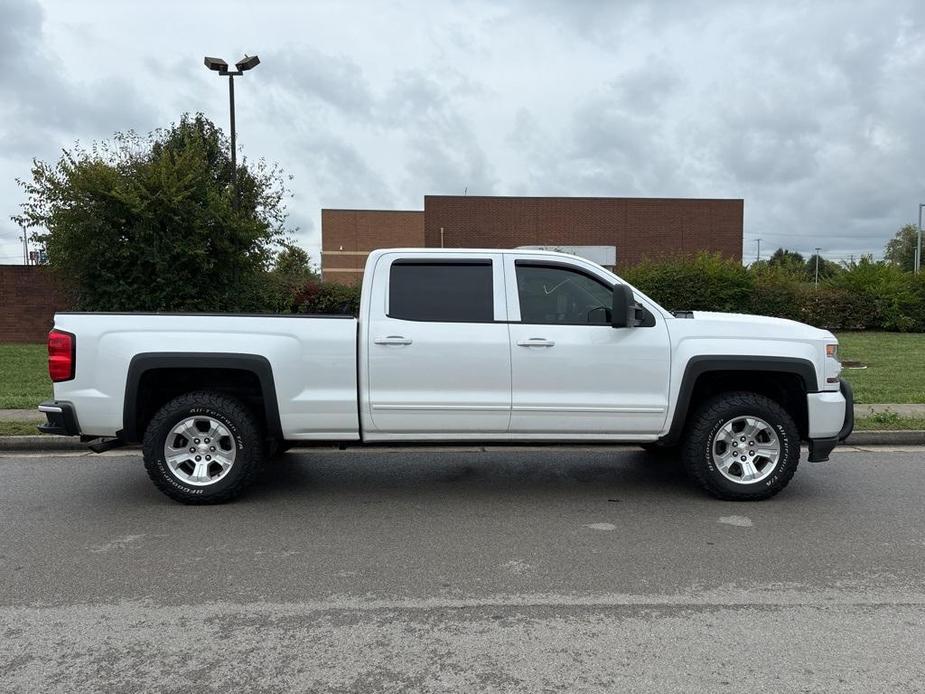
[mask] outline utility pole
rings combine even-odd
[[[820,247],[815,247],[815,278],[814,285],[818,288],[819,272],[819,257]]]
[[[23,243],[23,264],[28,266],[29,262],[28,235],[25,226],[21,226],[22,235],[21,239]]]
[[[922,252],[922,233],[923,229],[922,222],[923,214],[922,212],[925,207],[925,203],[920,203],[918,207],[918,221],[917,238],[915,254],[914,273],[918,274],[921,268]]]
[[[757,249],[756,262],[760,262],[760,248],[761,238],[757,238],[756,240],[757,244]]]
[[[229,71],[227,62],[221,58],[205,57],[204,64],[208,69],[218,72],[220,77],[228,77],[229,83],[230,127],[231,161],[232,170],[231,179],[233,193],[233,200],[236,208],[239,199],[238,192],[236,157],[236,137],[235,114],[234,81],[234,77],[243,75],[247,71],[257,66],[260,62],[259,56],[250,56],[246,56],[235,64],[236,71]]]

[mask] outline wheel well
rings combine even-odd
[[[805,383],[800,375],[793,373],[773,371],[709,371],[702,374],[696,380],[687,411],[691,413],[704,401],[722,392],[743,391],[758,393],[776,401],[793,417],[802,439],[808,437],[808,412]]]
[[[266,405],[260,380],[254,372],[243,369],[225,368],[197,368],[171,367],[169,368],[151,368],[141,373],[135,396],[134,427],[135,437],[140,439],[154,414],[165,404],[174,398],[185,393],[200,390],[207,390],[235,396],[246,404],[259,419],[266,430]]]

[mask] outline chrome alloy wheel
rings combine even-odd
[[[752,416],[740,416],[729,420],[720,427],[714,435],[711,444],[712,459],[717,468],[726,479],[738,484],[753,484],[770,476],[778,466],[781,456],[781,446],[778,434],[765,420]]]
[[[164,446],[165,460],[172,474],[185,483],[196,486],[204,486],[216,483],[225,477],[234,464],[237,450],[232,435],[225,425],[211,417],[203,416],[184,419],[172,428],[167,436]]]

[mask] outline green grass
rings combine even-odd
[[[853,385],[856,402],[860,404],[893,403],[925,403],[925,333],[848,332],[837,333],[839,344],[839,355],[842,360],[859,361],[867,365],[868,369],[860,370],[844,369],[843,376]]]
[[[47,347],[43,344],[0,344],[0,409],[34,409],[41,401],[52,397],[52,386],[47,369]]]
[[[870,417],[858,418],[855,422],[855,431],[878,431],[901,430],[925,430],[925,417],[898,417],[892,418],[887,421],[881,417],[874,416]]]

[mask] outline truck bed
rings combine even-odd
[[[218,365],[221,355],[250,355],[268,361],[278,404],[279,422],[284,437],[289,440],[358,440],[359,434],[357,391],[357,320],[350,316],[318,315],[87,313],[56,313],[55,328],[76,335],[76,378],[56,384],[56,399],[72,402],[80,416],[80,430],[87,436],[113,436],[124,428],[123,413],[126,389],[133,360],[142,360],[149,366],[156,366],[160,355],[213,355]]]

